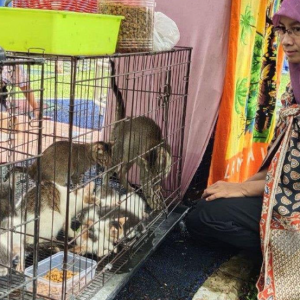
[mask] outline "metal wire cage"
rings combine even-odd
[[[32,218],[27,218],[23,210],[24,206],[22,203],[22,194],[28,190],[30,183],[21,173],[14,172],[8,176],[8,170],[12,169],[15,165],[29,160],[34,159],[38,162],[42,150],[41,145],[42,130],[40,116],[42,112],[43,98],[43,77],[34,73],[43,74],[44,60],[25,57],[11,56],[7,56],[6,59],[0,61],[0,112],[1,116],[0,127],[0,160],[1,158],[0,173],[0,299],[6,299],[15,293],[22,294],[24,290],[25,244],[26,226],[38,228],[39,202],[38,194],[34,195],[31,210],[32,214]],[[37,117],[37,127],[31,127],[30,122],[31,114],[35,110]],[[34,261],[37,261],[38,248],[34,242],[33,251]],[[39,186],[39,172],[37,169],[37,179],[34,185]],[[36,241],[38,234],[31,237]],[[34,94],[38,101],[34,100]]]
[[[37,9],[56,10],[72,11],[76,12],[95,13],[97,10],[97,1],[95,0],[60,0],[56,1],[44,0],[14,0],[13,3],[14,7],[25,8]]]
[[[19,295],[14,294],[15,288],[7,289],[13,299],[31,299],[36,296],[48,299],[91,299],[113,277],[124,269],[136,254],[143,251],[143,246],[156,237],[156,229],[162,226],[182,199],[180,188],[184,129],[191,54],[191,48],[178,48],[167,52],[129,54],[89,57],[43,56],[31,55],[36,59],[43,58],[45,62],[43,69],[27,71],[33,76],[43,79],[42,105],[39,109],[39,118],[30,120],[25,109],[24,116],[31,126],[40,130],[39,143],[42,156],[32,157],[32,149],[28,148],[29,159],[15,160],[8,174],[8,178],[14,178],[18,171],[25,179],[27,186],[21,198],[22,209],[25,213],[25,228],[22,232],[25,237],[25,276],[18,287]],[[39,198],[35,230],[26,224],[32,216],[32,194]],[[38,81],[30,84],[33,91],[38,91]]]

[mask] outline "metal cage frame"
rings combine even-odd
[[[109,296],[104,296],[109,279],[118,277],[118,272],[125,272],[126,276],[122,277],[118,288],[110,295],[115,294],[131,273],[128,268],[133,270],[151,254],[167,233],[182,217],[183,213],[176,214],[176,208],[182,199],[181,188],[182,159],[184,131],[192,48],[177,47],[170,51],[147,53],[116,54],[109,56],[55,56],[51,55],[12,53],[17,62],[23,56],[29,56],[34,61],[44,61],[43,70],[27,71],[32,82],[31,92],[40,92],[39,119],[30,121],[31,126],[38,129],[39,149],[34,157],[29,153],[26,159],[13,161],[13,167],[23,168],[25,177],[26,187],[21,198],[25,199],[31,186],[36,185],[37,189],[36,224],[37,233],[34,237],[34,246],[31,250],[32,257],[26,259],[26,266],[33,264],[32,293],[28,292],[28,281],[21,281],[21,292],[16,293],[16,289],[9,289],[5,295],[13,299],[39,299],[39,284],[40,276],[37,267],[40,261],[59,250],[63,251],[62,274],[64,280],[61,284],[60,297],[52,298],[50,291],[42,295],[43,299],[91,299],[102,290],[101,299]],[[141,128],[135,128],[137,135],[144,142],[136,143],[142,150],[127,159],[132,165],[126,176],[126,187],[122,182],[119,171],[126,167],[122,159],[115,165],[110,161],[106,165],[95,167],[91,163],[77,184],[72,176],[74,160],[78,171],[82,159],[75,149],[77,144],[88,145],[84,152],[90,153],[92,147],[98,140],[108,144],[118,123],[124,132],[125,121],[131,124],[145,116],[149,119],[154,120],[160,129],[161,142],[145,148],[148,141],[141,138],[146,132]],[[42,152],[63,140],[67,146],[67,162],[59,162],[60,148],[55,146],[54,167],[54,182],[61,164],[67,164],[66,188],[55,187],[66,192],[65,213],[64,225],[56,238],[43,238],[39,233],[39,226],[44,226],[43,216],[44,195],[42,190],[45,179],[43,169]],[[100,232],[100,224],[120,218],[120,210],[128,212],[130,204],[135,202],[133,210],[134,214],[137,206],[143,202],[145,214],[125,230],[125,226],[131,215],[125,216],[125,225],[113,235],[110,225],[108,238],[103,232],[103,241],[98,241],[98,250],[94,253],[84,254],[85,260],[92,259],[97,262],[97,269],[87,271],[85,276],[93,277],[91,281],[73,282],[69,290],[66,284],[67,272],[70,265],[67,255],[87,233],[89,241],[91,233]],[[101,200],[97,207],[89,202],[87,206],[88,212],[91,207],[99,214],[99,219],[95,218],[83,228],[84,205],[81,210],[73,209],[73,199],[82,199],[82,206],[86,198],[81,193],[91,182],[93,191],[88,191],[89,199]],[[115,121],[117,96],[112,87],[112,77],[122,95],[126,113],[126,118]],[[148,166],[157,162],[156,175],[141,185],[142,174],[140,161],[144,162],[150,152]],[[161,208],[149,207],[147,195],[148,190],[162,200]],[[166,168],[158,158],[161,149],[168,149],[171,159],[170,164]],[[39,176],[32,179],[28,168],[35,159]],[[119,204],[109,204],[108,212],[104,211],[103,200],[114,198],[119,200]],[[103,185],[113,191],[110,198],[103,191]],[[109,241],[108,252],[99,249],[101,242],[104,250],[105,241]],[[42,89],[37,89],[34,80],[42,80]],[[54,218],[55,208],[52,207],[52,231],[55,224]],[[80,219],[81,225],[75,231],[72,227]],[[153,191],[154,182],[159,188],[159,194]],[[124,140],[122,133],[117,133],[117,138]],[[129,145],[129,155],[136,150]],[[116,155],[112,150],[109,155],[110,160]],[[115,70],[113,75],[111,61],[114,61]],[[130,145],[135,143],[134,138],[129,138]],[[130,200],[133,193],[137,200]],[[9,174],[14,176],[14,169]],[[28,234],[25,230],[25,241]],[[16,147],[9,150],[14,152]],[[28,114],[25,108],[24,115]],[[111,149],[116,146],[112,143]]]

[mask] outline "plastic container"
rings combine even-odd
[[[14,0],[13,3],[13,7],[25,8],[55,10],[59,10],[72,11],[79,12],[94,13],[97,11],[97,0],[55,0],[57,1],[49,0]]]
[[[152,51],[153,47],[153,39],[154,17],[155,0],[98,0],[98,12],[102,14],[117,15],[125,16],[125,20],[122,21],[117,47],[117,52],[131,52]]]
[[[24,52],[53,54],[60,55],[93,55],[112,54],[115,52],[118,34],[122,17],[93,14],[58,11],[12,8],[0,7],[0,36],[1,46],[8,51]]]
[[[67,270],[78,273],[66,281],[66,299],[69,299],[72,295],[77,293],[94,278],[97,264],[96,261],[71,253],[68,253],[67,263],[68,265]],[[48,279],[43,278],[49,271],[55,268],[62,270],[63,265],[64,251],[55,254],[43,260],[38,263],[37,278],[37,294],[45,296],[50,297],[54,299],[61,299],[62,293],[62,283],[57,283]],[[28,291],[32,291],[33,285],[32,281],[33,273],[33,266],[32,266],[25,269],[26,283],[27,281],[26,288]]]

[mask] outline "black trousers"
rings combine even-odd
[[[189,232],[194,239],[209,246],[221,248],[236,248],[247,252],[252,255],[261,257],[261,252],[259,230],[259,224],[262,207],[262,197],[249,197],[245,198],[222,198],[208,202],[203,199],[199,200],[195,206],[188,214],[186,220],[186,225]]]

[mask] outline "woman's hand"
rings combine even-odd
[[[242,197],[246,197],[245,192],[246,192],[243,188],[243,183],[233,183],[222,181],[217,181],[217,182],[213,184],[206,189],[204,191],[202,198],[204,198],[208,201],[214,200],[220,198],[227,198]]]
[[[265,179],[259,180],[248,181],[241,183],[234,183],[222,181],[218,181],[204,190],[202,197],[208,201],[214,200],[220,198],[228,198],[243,197],[258,196],[262,196],[264,191]]]

